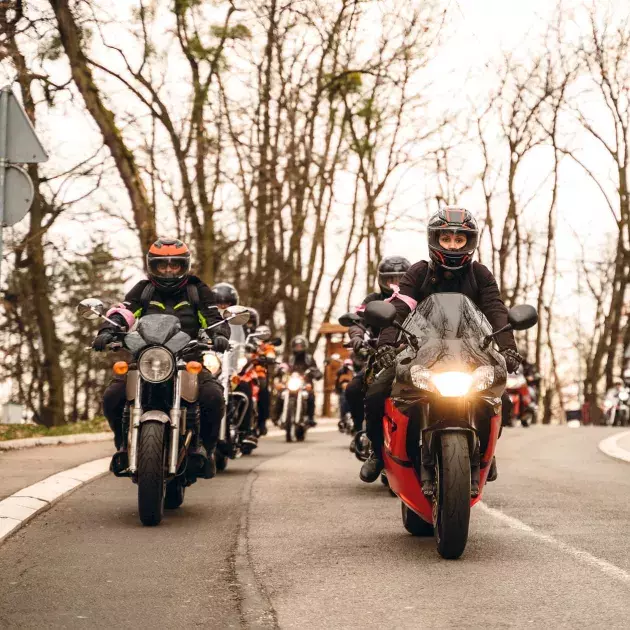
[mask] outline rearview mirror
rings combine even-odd
[[[103,316],[106,310],[104,304],[100,300],[93,298],[86,298],[77,305],[77,311],[79,316],[87,320],[93,320]]]
[[[396,309],[392,304],[382,301],[371,301],[366,307],[364,314],[364,320],[367,325],[374,328],[384,328],[392,325],[396,317]]]
[[[514,330],[522,330],[529,329],[538,323],[538,317],[536,309],[530,305],[518,305],[510,309],[508,313],[508,321]]]
[[[343,326],[348,327],[361,323],[362,321],[358,314],[354,313],[347,313],[338,318],[339,323]]]
[[[224,310],[223,314],[223,318],[229,321],[231,325],[235,325],[237,326],[246,324],[250,318],[250,311],[244,307],[240,306],[231,306]]]

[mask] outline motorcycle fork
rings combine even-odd
[[[227,418],[229,399],[229,359],[230,351],[223,353],[221,373],[221,385],[223,389],[224,403],[224,412],[221,421],[219,435],[221,440],[228,441]]]
[[[302,412],[303,394],[303,390],[300,390],[297,395],[296,406],[296,415],[294,423],[301,425],[302,423]]]
[[[460,428],[466,431],[468,436],[471,472],[471,498],[476,498],[479,494],[481,459],[479,437],[472,406],[467,403],[466,408],[467,421],[453,424],[452,420],[448,424],[441,422],[421,428],[421,454],[420,477],[423,494],[430,499],[435,495],[436,467],[436,450],[439,446],[439,436],[441,432]],[[429,411],[428,406],[424,411],[427,420]]]
[[[169,457],[169,474],[176,474],[178,462],[179,440],[180,426],[182,413],[181,406],[181,371],[177,370],[174,385],[173,400],[170,415],[170,421],[171,437]]]
[[[129,471],[134,475],[137,471],[137,448],[138,436],[140,425],[140,419],[142,415],[142,379],[138,373],[134,403],[130,416],[130,424],[129,451]]]
[[[290,394],[287,388],[283,393],[283,407],[280,422],[282,426],[286,426]]]

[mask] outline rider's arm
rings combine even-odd
[[[420,289],[423,283],[428,269],[428,265],[426,261],[420,261],[410,267],[403,277],[399,285],[399,289],[391,301],[397,312],[396,321],[401,324],[414,307],[415,308],[420,298]],[[378,345],[394,345],[398,334],[398,330],[392,326],[382,330],[379,336]]]
[[[475,262],[474,265],[477,269],[474,269],[479,288],[480,306],[481,310],[488,320],[494,330],[497,330],[508,324],[508,310],[501,298],[500,292],[496,281],[489,269],[483,265]],[[510,331],[498,334],[497,339],[498,346],[502,349],[510,348],[516,351],[516,345],[513,333]]]
[[[316,361],[311,354],[308,363],[308,367],[311,371],[311,377],[315,380],[319,380],[324,376],[318,367]]]
[[[148,281],[144,280],[137,283],[127,294],[124,300],[119,306],[129,311],[137,318],[142,310],[141,299],[142,293]],[[109,318],[122,326],[123,330],[128,330],[129,326],[128,320],[121,313],[113,313],[108,316]],[[105,330],[116,330],[106,320],[99,329],[99,333]]]

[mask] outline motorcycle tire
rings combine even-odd
[[[145,422],[140,427],[138,443],[138,464],[137,468],[138,506],[140,521],[146,526],[157,526],[163,518],[165,492],[166,486],[165,471],[167,455],[165,445],[165,425],[158,422]]]
[[[182,505],[185,495],[185,487],[178,477],[168,482],[166,486],[164,505],[165,509],[177,509]]]
[[[401,509],[403,525],[408,532],[414,536],[423,537],[434,536],[434,529],[433,524],[425,522],[419,515],[417,515],[414,511],[410,509],[401,500]]]
[[[296,406],[296,401],[294,397],[290,397],[288,402],[288,406],[286,418],[285,427],[286,442],[292,442],[292,434],[295,414]]]
[[[461,433],[449,432],[441,434],[436,467],[437,495],[434,499],[433,514],[438,554],[446,559],[457,559],[463,554],[467,542],[470,518],[471,474],[470,460],[467,436]]]
[[[216,467],[219,472],[223,471],[227,468],[228,464],[228,457],[217,449],[215,452],[215,457]]]
[[[303,442],[305,438],[306,433],[306,429],[304,426],[296,425],[295,428],[295,435],[296,441],[301,442]]]

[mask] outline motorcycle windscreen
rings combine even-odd
[[[419,347],[417,351],[410,346],[397,357],[394,397],[399,398],[417,399],[420,392],[417,375],[418,371],[427,371],[432,373],[447,372],[460,372],[471,373],[481,366],[491,366],[495,368],[495,384],[487,391],[490,395],[499,396],[503,390],[506,374],[504,361],[491,344],[484,350],[481,345],[484,337],[492,332],[491,326],[479,308],[466,295],[455,293],[436,293],[423,300],[407,318],[403,326],[418,339]],[[416,372],[415,384],[413,376]]]
[[[138,323],[137,331],[147,344],[152,345],[165,345],[167,341],[176,335],[181,330],[181,326],[179,318],[173,315],[153,314],[142,317]]]

